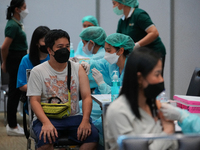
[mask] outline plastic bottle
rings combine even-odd
[[[118,97],[119,93],[119,88],[120,90],[119,86],[119,82],[118,78],[117,71],[113,71],[114,73],[112,82],[111,87],[111,101],[113,101]]]
[[[168,97],[166,95],[165,90],[159,94],[156,99],[160,101],[161,103],[166,102],[168,102]]]
[[[70,43],[70,58],[75,56],[74,55],[73,43]]]

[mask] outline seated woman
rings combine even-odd
[[[26,92],[27,90],[26,70],[27,69],[31,69],[35,66],[46,61],[50,59],[49,55],[44,43],[45,36],[50,29],[48,27],[44,26],[39,26],[34,30],[31,41],[30,46],[29,54],[25,55],[22,59],[18,70],[17,81],[17,88],[18,88],[22,91]]]
[[[142,47],[133,51],[130,55],[127,61],[123,82],[122,88],[119,97],[115,101],[111,103],[107,110],[106,117],[106,129],[107,133],[106,135],[108,144],[111,150],[118,149],[117,143],[117,139],[119,135],[128,135],[133,134],[135,135],[153,133],[163,135],[168,135],[174,133],[174,123],[171,121],[166,121],[162,115],[158,111],[160,108],[160,103],[156,99],[157,95],[164,90],[164,82],[163,78],[161,74],[162,70],[162,62],[159,55],[152,50],[146,47]],[[156,141],[156,140],[149,143],[149,150],[156,150],[177,149],[177,141]]]
[[[82,24],[83,30],[87,28],[87,27],[94,26],[99,26],[97,19],[93,16],[90,15],[88,16],[83,17],[82,22]],[[81,40],[78,45],[77,49],[75,53],[75,57],[77,55],[85,56],[86,57],[91,57],[89,56],[82,51],[83,45],[83,44],[82,40]]]

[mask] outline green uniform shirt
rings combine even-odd
[[[134,12],[132,14],[129,18],[121,19],[119,20],[118,24],[117,33],[122,33],[126,35],[128,35],[132,38],[135,43],[137,42],[146,36],[147,34],[145,30],[152,25],[154,25],[149,15],[143,10],[139,8],[135,8]],[[166,52],[165,47],[162,42],[160,38],[161,37],[157,37],[153,42],[145,46],[152,49],[154,49],[153,50],[162,54],[162,56],[165,56]]]
[[[22,29],[22,25],[21,25],[14,20],[13,19],[9,19],[11,20],[8,20],[5,28],[5,37],[8,37],[13,39],[13,40],[9,48],[9,50],[13,50],[11,51],[17,50],[26,51],[28,48],[26,36],[25,32]]]

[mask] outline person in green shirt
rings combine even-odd
[[[163,65],[162,66],[164,70],[164,67],[166,51],[164,44],[162,42],[157,29],[147,12],[139,8],[138,9],[139,4],[138,0],[113,0],[113,11],[118,15],[123,15],[121,19],[119,20],[117,29],[117,33],[122,33],[131,37],[135,43],[135,45],[134,49],[144,46],[154,50],[155,52],[160,53],[162,60]],[[162,74],[163,76],[163,71]]]
[[[7,17],[6,19],[8,20],[5,29],[5,39],[2,45],[1,50],[2,63],[1,67],[3,72],[8,72],[9,76],[9,90],[8,94],[7,111],[7,119],[8,123],[6,127],[8,136],[9,135],[24,135],[24,131],[22,127],[21,128],[19,124],[17,124],[17,117],[16,115],[20,97],[21,93],[19,89],[17,87],[16,89],[17,78],[17,74],[19,65],[23,56],[27,54],[28,45],[27,44],[26,34],[25,34],[23,26],[20,20],[24,19],[28,13],[26,6],[25,0],[11,0],[10,5],[7,9]]]

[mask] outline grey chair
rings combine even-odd
[[[0,82],[1,80],[0,85],[0,99],[1,97],[1,93],[3,93],[3,98],[4,96],[3,100],[4,104],[4,124],[6,127],[7,121],[7,105],[8,91],[9,87],[8,89],[9,79],[9,75],[8,73],[4,73],[1,68],[1,78]],[[1,46],[0,49],[0,62],[2,65],[1,52]]]
[[[178,149],[176,150],[200,150],[200,134],[193,134],[187,135],[181,134],[177,134],[166,136],[162,136],[150,134],[145,134],[147,135],[134,136],[128,135],[130,136],[123,135],[118,137],[117,143],[118,141],[119,150],[148,150],[148,142],[151,140],[163,140],[167,141],[168,140],[177,140],[178,144]]]
[[[59,137],[58,142],[57,144],[54,144],[54,148],[66,148],[68,150],[75,150],[79,147],[80,147],[81,144],[69,139],[67,133],[68,132],[63,131],[62,136]],[[36,143],[37,139],[32,129],[33,112],[31,109],[31,106],[29,96],[27,99],[28,106],[29,118],[29,123],[27,123],[27,132],[28,134],[26,135],[27,141],[27,150],[31,150],[31,139],[34,140],[35,145],[35,149],[37,149]],[[31,69],[27,69],[26,72],[27,81],[28,81],[31,71]]]
[[[106,118],[106,113],[107,109],[111,102],[107,102],[109,103],[103,103],[102,106],[102,110],[103,114],[102,119],[103,127],[103,131],[104,145],[105,150],[108,150],[109,148],[109,146],[107,142],[105,141],[107,141],[106,132],[107,132],[106,129],[106,121],[105,116]]]
[[[186,95],[193,96],[200,96],[200,68],[196,67],[194,71],[189,85]]]

